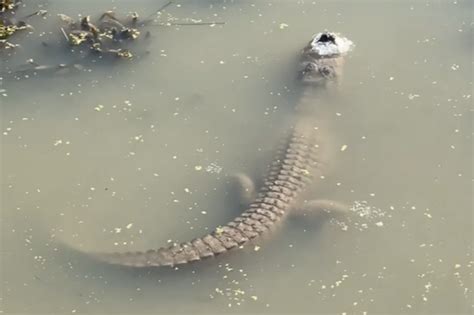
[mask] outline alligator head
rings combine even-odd
[[[301,55],[300,68],[298,79],[306,85],[319,86],[324,86],[329,82],[335,81],[342,75],[343,58],[354,46],[352,42],[336,33],[328,32],[323,32],[314,35],[312,39],[303,50]]]

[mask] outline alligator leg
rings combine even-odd
[[[306,218],[325,219],[341,217],[347,216],[351,207],[343,203],[337,201],[320,199],[318,200],[314,200],[308,201],[298,207],[293,208],[291,214],[297,216]]]
[[[241,206],[247,206],[255,199],[256,195],[256,190],[254,181],[247,175],[242,173],[236,173],[231,176],[231,182],[234,187],[239,201]]]

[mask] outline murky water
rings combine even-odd
[[[91,71],[63,77],[30,78],[17,81],[4,77],[1,87],[2,227],[0,312],[5,313],[268,313],[425,314],[430,313],[465,314],[473,311],[472,180],[472,1],[296,1],[213,1],[179,1],[166,8],[161,17],[226,22],[217,26],[152,26],[149,44],[139,44],[151,53],[136,62],[90,67]],[[135,271],[103,265],[58,247],[58,242],[93,251],[143,250],[198,236],[229,219],[241,210],[228,176],[236,172],[246,172],[259,181],[297,97],[293,91],[296,55],[313,33],[326,29],[342,32],[357,44],[348,58],[331,122],[335,151],[324,178],[316,183],[305,197],[330,198],[354,204],[348,220],[321,223],[290,220],[257,251],[252,249],[179,270]],[[35,32],[15,39],[24,47],[10,58],[2,57],[1,72],[32,59],[43,65],[69,61],[57,43],[61,40],[56,14],[96,14],[111,9],[124,14],[134,10],[145,17],[162,5],[159,1],[51,1],[27,1],[21,12],[30,13],[43,3],[50,15],[33,21]]]

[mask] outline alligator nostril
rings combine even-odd
[[[318,42],[323,43],[330,42],[335,44],[335,37],[332,35],[328,33],[323,33],[320,37],[318,41]]]

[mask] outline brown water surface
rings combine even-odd
[[[44,1],[49,13],[45,20],[35,19],[33,33],[14,39],[23,46],[13,57],[2,56],[0,89],[1,131],[1,283],[0,312],[29,314],[198,313],[468,314],[473,312],[472,183],[472,1],[177,1],[165,9],[160,19],[223,21],[223,26],[150,26],[150,43],[137,43],[148,55],[130,63],[90,66],[91,71],[63,77],[51,76],[14,80],[3,74],[31,58],[42,65],[69,61],[67,51],[61,48],[57,13],[97,15],[110,8],[124,14],[134,11],[145,17],[162,5],[159,1]],[[295,102],[295,58],[314,33],[327,29],[340,32],[355,42],[356,48],[347,58],[345,74],[334,102],[337,110],[330,121],[335,150],[324,177],[312,186],[307,197],[336,199],[354,205],[348,220],[324,223],[288,221],[271,240],[261,246],[189,268],[177,270],[133,271],[100,264],[58,247],[58,241],[86,250],[107,251],[144,250],[197,236],[233,217],[241,210],[228,180],[232,173],[245,172],[259,181],[290,115]],[[20,12],[31,13],[43,1],[26,1]]]

